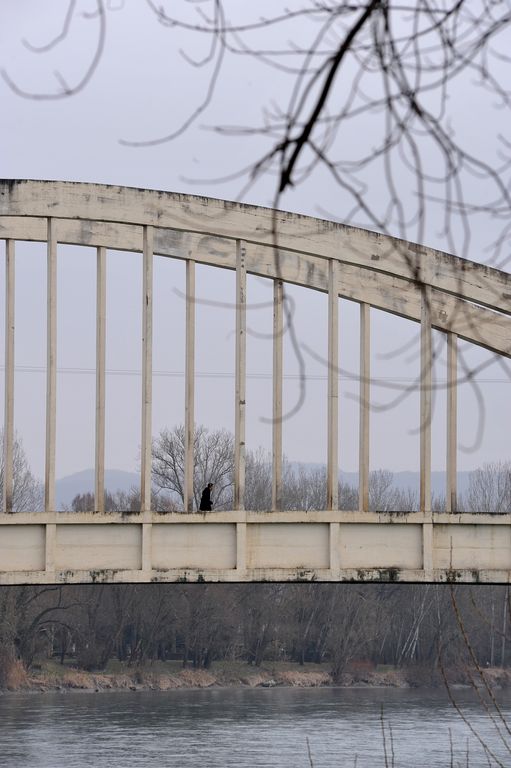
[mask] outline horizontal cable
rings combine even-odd
[[[85,367],[58,367],[56,372],[60,374],[83,375],[95,375],[97,369]],[[196,378],[220,379],[231,379],[235,376],[234,372],[221,371],[219,372],[196,372]],[[416,377],[371,376],[370,382],[387,381],[409,383],[417,381]],[[141,376],[141,369],[112,369],[106,369],[106,375],[119,376]],[[20,365],[15,367],[15,372],[24,373],[46,373],[46,366],[36,366]],[[184,378],[185,371],[153,370],[153,376],[161,377]],[[509,378],[485,378],[473,377],[470,382],[485,383],[509,384]],[[262,380],[272,380],[272,372],[247,372],[246,378]],[[326,381],[328,378],[327,374],[306,374],[304,379],[311,380]],[[304,377],[299,374],[288,373],[283,375],[283,379],[294,380],[300,380]],[[358,376],[339,375],[339,380],[358,382]],[[446,381],[445,377],[437,377],[437,383]],[[0,365],[0,370],[4,370],[6,366]]]

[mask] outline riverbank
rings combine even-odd
[[[266,663],[257,668],[241,662],[216,662],[207,670],[203,669],[183,668],[179,662],[160,662],[144,665],[130,665],[112,661],[104,671],[85,671],[69,665],[61,665],[52,661],[34,665],[28,672],[19,662],[14,662],[5,682],[4,691],[34,691],[38,692],[76,690],[100,692],[105,691],[120,691],[190,689],[239,686],[253,688],[257,687],[270,688],[279,686],[308,688],[335,685],[326,665],[307,664],[303,665],[285,662]],[[337,685],[349,686],[355,685],[364,686],[410,687],[410,683],[402,670],[386,669],[368,669],[345,671]]]
[[[242,662],[214,662],[209,670],[201,669],[183,668],[180,662],[157,662],[144,665],[133,665],[111,662],[104,671],[85,671],[68,664],[62,665],[52,661],[46,661],[35,665],[27,672],[19,661],[14,663],[4,683],[3,692],[42,692],[79,690],[92,692],[113,691],[138,691],[143,690],[162,691],[180,689],[201,689],[217,687],[246,687],[251,688],[296,687],[305,688],[337,686],[349,687],[430,688],[439,685],[438,675],[433,672],[415,668],[373,667],[365,663],[348,665],[338,681],[333,680],[327,665],[308,664],[302,665],[289,662],[267,662],[257,668]],[[499,669],[487,669],[484,673],[489,683],[494,687],[511,687],[511,671]],[[462,671],[450,670],[449,676],[451,684],[465,684],[469,681]]]

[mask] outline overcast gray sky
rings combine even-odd
[[[207,54],[207,38],[158,24],[146,3],[139,0],[108,0],[105,50],[94,76],[83,91],[67,99],[51,101],[20,98],[0,79],[0,173],[2,177],[89,181],[191,193],[268,205],[274,198],[274,176],[264,176],[244,193],[240,179],[220,184],[214,180],[255,162],[269,145],[259,136],[225,136],[211,129],[220,125],[261,125],[263,110],[273,103],[285,105],[289,97],[290,79],[250,58],[227,56],[213,101],[193,125],[173,142],[139,149],[122,145],[119,139],[142,140],[162,136],[178,127],[201,101],[207,89],[207,71],[189,65],[181,51],[199,58]],[[57,477],[94,465],[95,255],[92,249],[59,247]],[[108,252],[107,385],[107,467],[134,470],[138,464],[140,421],[141,260],[137,254]],[[95,7],[95,0],[78,0],[67,38],[47,54],[33,53],[22,41],[41,46],[59,33],[69,2],[40,3],[36,0],[3,0],[0,9],[0,67],[24,90],[39,93],[58,90],[57,69],[70,84],[78,80],[89,62],[97,39],[97,21],[81,16]],[[44,452],[45,320],[45,249],[43,244],[20,244],[17,249],[16,326],[16,427],[35,473],[42,476]],[[184,304],[178,293],[184,289],[184,264],[158,257],[155,262],[154,434],[183,420]],[[234,311],[198,305],[197,314],[197,421],[212,428],[234,428]],[[474,450],[460,452],[460,470],[509,457],[508,423],[509,383],[496,363],[479,376],[486,409],[481,415],[471,387],[464,387],[460,401],[460,445]],[[372,415],[371,469],[417,470],[419,462],[418,417],[419,399],[416,393],[399,406]],[[305,353],[307,378],[304,407],[284,425],[284,451],[291,460],[322,463],[326,458],[326,370]],[[418,325],[372,310],[372,372],[376,379],[409,383],[419,371],[417,338]],[[271,339],[248,338],[247,448],[271,447],[271,429],[263,420],[271,415]],[[452,124],[472,147],[487,151],[499,130],[506,130],[490,100],[467,79],[451,98]],[[326,211],[343,221],[348,203],[330,177],[320,170],[282,198],[281,207],[319,217]],[[290,286],[295,305],[294,320],[299,341],[326,356],[326,296]],[[358,422],[357,387],[347,378],[341,378],[340,465],[349,472],[357,469]],[[354,374],[358,371],[358,306],[342,300],[340,313],[341,367]],[[234,274],[201,266],[197,268],[197,298],[234,299]],[[433,469],[443,469],[445,458],[445,395],[440,389],[435,401]],[[314,31],[309,22],[300,20],[264,35],[267,48],[292,39],[307,44]],[[482,215],[472,221],[472,237],[467,254],[477,261],[489,258],[482,248],[489,239],[490,220]],[[285,401],[290,408],[297,397],[297,362],[286,338]],[[342,135],[342,142],[370,142],[378,124],[368,117]],[[438,211],[429,217],[424,244],[446,249]],[[270,309],[249,310],[248,328],[267,335],[272,330]],[[270,300],[272,286],[266,281],[250,278],[248,303]],[[247,19],[254,11],[240,2],[225,4],[230,14]],[[373,401],[384,405],[395,396],[374,382]],[[197,4],[173,3],[182,16],[193,20]],[[384,193],[378,175],[369,180],[374,200]],[[257,16],[276,9],[277,2],[257,2]],[[4,286],[4,249],[0,245],[2,302]],[[471,350],[473,362],[489,358],[488,353]],[[441,356],[436,371],[440,380],[446,375]],[[480,416],[485,430],[476,441]],[[3,357],[3,316],[2,312],[0,353]],[[407,196],[407,180],[403,175],[403,197]]]

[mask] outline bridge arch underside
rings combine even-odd
[[[65,182],[0,181],[0,238],[6,241],[6,335],[3,508],[0,514],[0,583],[46,583],[110,581],[262,581],[271,580],[508,582],[511,575],[511,515],[458,514],[456,502],[457,339],[461,338],[505,357],[511,357],[511,276],[507,273],[421,246],[359,229],[299,215],[201,197],[119,187]],[[156,515],[151,508],[152,255],[185,260],[187,273],[186,349],[194,351],[194,265],[201,264],[236,271],[236,369],[234,499],[233,512],[216,512],[206,516],[192,513],[194,394],[194,354],[187,354],[185,389],[185,512]],[[95,510],[71,515],[55,512],[56,308],[57,243],[96,247],[98,255]],[[328,293],[328,388],[327,509],[321,512],[282,512],[282,284],[289,283]],[[371,306],[421,324],[420,439],[420,509],[406,514],[374,513],[368,510],[369,404],[369,310]],[[144,267],[142,369],[141,512],[128,517],[104,511],[104,262],[106,249],[140,252]],[[48,290],[45,511],[12,515],[12,483],[14,380],[14,268],[16,240],[47,242]],[[274,280],[273,456],[272,511],[263,513],[244,510],[245,459],[246,274]],[[359,509],[346,512],[338,510],[338,367],[338,297],[359,302],[361,315]],[[448,341],[446,513],[431,512],[431,408],[432,328],[446,333]]]

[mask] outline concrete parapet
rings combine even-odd
[[[0,584],[51,583],[188,582],[303,581],[508,583],[511,576],[511,515],[392,513],[365,513],[356,511],[270,512],[235,511],[203,514],[115,513],[24,513],[0,515]],[[143,525],[149,525],[147,541],[143,541]],[[151,567],[143,567],[144,546],[146,561]]]

